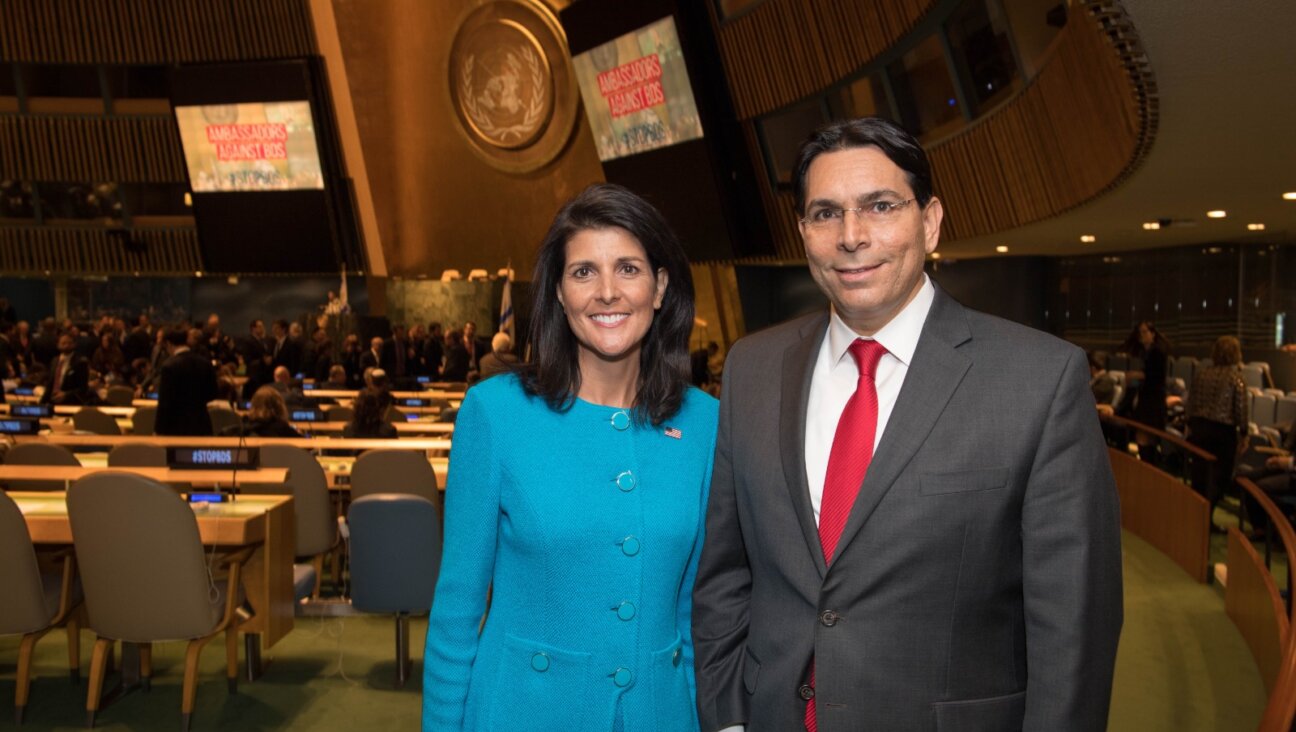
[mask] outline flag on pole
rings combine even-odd
[[[516,343],[515,321],[511,295],[511,281],[513,272],[510,259],[507,271],[506,279],[503,290],[500,312],[499,331],[508,333],[512,341]]]

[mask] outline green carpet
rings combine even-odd
[[[1221,588],[1199,584],[1159,551],[1127,532],[1123,532],[1125,617],[1118,657],[1108,729],[1116,731],[1174,730],[1178,732],[1256,729],[1267,699],[1259,673],[1242,638],[1225,613]]]
[[[421,658],[427,620],[411,621],[411,654],[416,660],[406,689],[395,688],[394,619],[377,617],[340,618],[298,618],[293,632],[264,654],[265,674],[255,683],[241,682],[236,696],[227,693],[222,639],[215,639],[203,652],[192,730],[256,730],[300,730],[361,732],[374,729],[411,730],[418,728],[421,702]],[[153,654],[153,684],[150,692],[135,691],[99,713],[96,728],[111,732],[179,729],[184,643],[155,644]],[[84,730],[85,681],[75,688],[67,680],[65,634],[57,630],[38,643],[35,679],[23,729],[36,732]],[[18,638],[0,638],[0,729],[11,729]],[[88,672],[92,633],[82,633],[83,674]]]
[[[1111,730],[1254,730],[1263,711],[1265,696],[1258,672],[1238,632],[1224,614],[1220,588],[1198,584],[1147,543],[1124,533],[1125,621],[1118,657],[1110,726]],[[395,689],[394,622],[387,618],[355,617],[343,619],[298,618],[295,630],[266,654],[266,674],[255,683],[241,683],[237,696],[228,696],[223,673],[223,647],[218,639],[204,651],[193,730],[295,730],[360,732],[375,729],[416,730],[421,702],[421,651],[427,622],[411,623],[411,651],[415,659],[411,681],[404,690]],[[132,693],[100,713],[97,728],[113,732],[178,729],[184,645],[173,643],[155,645],[153,690]],[[85,686],[72,687],[66,679],[64,634],[57,630],[38,644],[35,679],[24,729],[39,732],[83,729]],[[18,638],[0,638],[0,729],[10,728]],[[87,670],[93,634],[82,634],[83,670]]]

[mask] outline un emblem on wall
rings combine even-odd
[[[561,27],[549,11],[542,6],[516,0],[498,0],[472,10],[459,25],[449,59],[450,87],[457,116],[474,150],[494,166],[514,173],[537,169],[552,160],[564,146],[575,122],[577,96]]]

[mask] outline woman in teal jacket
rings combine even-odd
[[[694,313],[691,273],[679,242],[655,208],[622,187],[600,183],[587,189],[560,210],[541,248],[536,266],[531,334],[532,364],[473,386],[458,413],[446,498],[444,555],[427,634],[423,730],[696,731],[689,602],[700,549],[717,419],[717,401],[689,385],[687,342]]]

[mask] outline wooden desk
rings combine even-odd
[[[350,492],[350,473],[356,457],[336,456],[318,456],[317,460],[325,472],[330,490]],[[449,459],[444,457],[429,457],[429,462],[432,466],[437,479],[437,486],[439,491],[444,492],[448,475]]]
[[[217,486],[229,486],[234,484],[255,485],[281,485],[287,480],[288,468],[267,468],[234,471],[222,470],[176,470],[158,467],[118,467],[23,465],[0,464],[0,482],[15,480],[60,482],[69,483],[85,476],[108,469],[141,475],[163,483],[182,483]]]
[[[452,435],[454,431],[454,423],[448,423],[415,421],[416,422],[402,422],[392,423],[399,435],[441,434]],[[334,434],[340,434],[345,428],[348,422],[292,422],[293,427],[302,432]]]
[[[292,497],[283,495],[246,495],[228,503],[194,505],[200,535],[203,545],[221,547],[258,546],[244,570],[243,585],[249,602],[255,610],[255,616],[240,628],[243,632],[261,634],[268,648],[292,630],[294,613],[292,586],[292,565],[295,546]],[[64,491],[35,492],[9,492],[24,517],[33,541],[38,544],[72,544],[73,540]]]
[[[397,399],[435,399],[460,400],[464,397],[465,391],[451,391],[435,389],[430,389],[422,391],[394,391],[390,394]],[[307,397],[324,397],[338,399],[354,399],[360,394],[358,390],[311,389],[303,392]]]
[[[148,444],[166,447],[238,447],[240,443],[240,437],[197,437],[142,435],[93,435],[53,434],[51,435],[15,436],[15,441],[20,443],[31,441],[46,442],[72,448],[103,448],[108,449],[121,444]],[[291,438],[245,437],[241,442],[245,446],[287,445],[313,451],[320,450],[360,450],[387,449],[433,451],[448,451],[451,446],[451,440],[442,438],[424,438],[404,437],[396,439],[328,438]]]

